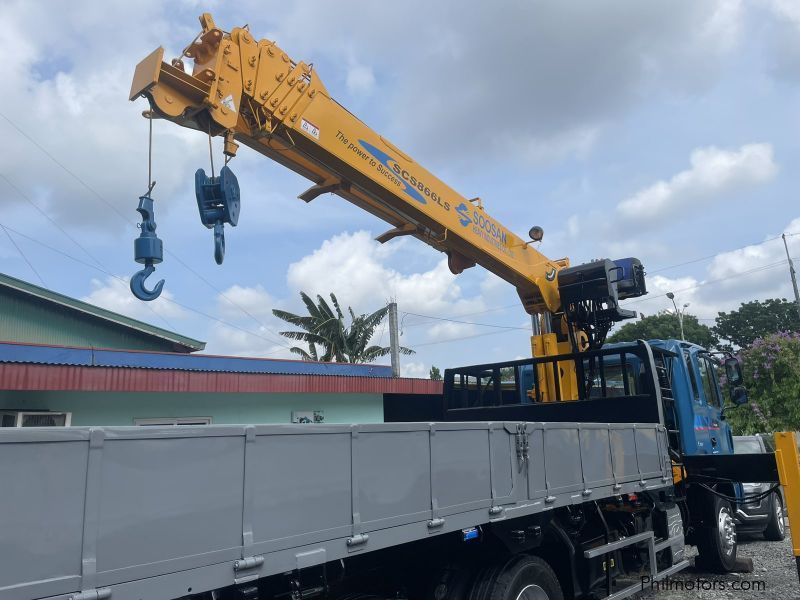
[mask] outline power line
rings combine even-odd
[[[460,320],[451,318],[439,317],[404,311],[404,314],[424,318],[455,323],[486,327],[504,329],[529,330],[529,328],[514,326],[507,326],[484,323],[480,323]],[[414,324],[406,325],[406,327],[418,326],[428,324],[426,323],[416,323]]]
[[[4,174],[0,172],[0,177],[38,212],[43,216],[86,255],[101,267],[108,270],[106,266],[91,253],[70,234],[54,219],[45,211],[34,202]],[[150,305],[144,305],[158,318],[166,324],[171,329],[176,329],[166,317],[160,314]]]
[[[86,182],[57,159],[32,137],[23,130],[13,121],[8,117],[4,113],[0,112],[0,116],[5,120],[19,133],[35,146],[57,165],[71,176],[84,187],[115,212],[119,217],[128,222],[131,223],[130,219],[124,215],[112,204],[90,186]]]
[[[469,339],[512,332],[514,330],[502,330],[500,331],[495,331],[477,334],[473,335],[450,338],[449,339],[431,342],[427,342],[418,344],[413,344],[413,347],[417,348],[418,347],[435,345],[448,343],[462,340]]]
[[[697,263],[714,258],[722,254],[733,252],[750,247],[763,245],[763,244],[780,239],[783,237],[779,235],[762,241],[757,243],[748,244],[732,249],[718,252],[702,257],[652,270],[648,270],[649,275],[679,267]],[[786,233],[785,236],[790,237],[800,235],[800,233]]]
[[[101,272],[109,276],[119,280],[125,282],[123,278],[100,267],[78,258],[27,235],[1,223],[0,227],[13,233],[45,248],[87,267]],[[167,297],[162,297],[163,301],[173,304],[194,313],[268,342],[274,345],[274,341],[260,334],[224,320],[182,303]],[[274,352],[266,355],[274,355]]]
[[[17,251],[45,288],[47,287],[46,283],[42,277],[22,250],[17,244],[11,235],[6,227],[0,224],[9,240],[16,249]]]
[[[1,111],[0,116],[6,121],[18,132],[62,169],[96,197],[126,222],[131,225],[135,225],[135,222],[121,212],[110,202],[83,179],[62,163],[45,148]],[[268,331],[267,326],[251,313],[231,299],[221,290],[190,266],[172,251],[165,249],[166,254],[174,259],[191,273],[216,292],[219,296],[253,320],[261,327]],[[279,336],[271,342],[290,348]]]
[[[26,201],[38,212],[53,225],[58,229],[74,244],[99,265],[103,264],[95,257],[57,222],[45,211],[40,207],[4,174],[0,172],[0,177],[22,198]]]
[[[785,260],[760,266],[732,275],[712,280],[703,281],[691,286],[672,291],[676,293],[682,292],[691,291],[707,285],[715,284],[736,278],[775,268],[782,265],[786,264]],[[662,298],[661,295],[629,301],[623,306],[628,306]]]

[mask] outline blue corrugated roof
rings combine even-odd
[[[0,342],[0,362],[56,365],[87,366],[216,372],[301,375],[326,375],[372,377],[391,377],[391,366],[338,363],[329,363],[207,355],[128,351],[6,343]]]

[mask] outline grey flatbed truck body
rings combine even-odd
[[[482,423],[405,423],[358,425],[288,425],[149,428],[121,427],[11,430],[0,432],[0,599],[9,600],[54,597],[133,599],[173,598],[306,567],[415,540],[611,496],[672,486],[666,431],[659,424]]]

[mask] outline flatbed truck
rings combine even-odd
[[[164,63],[161,47],[143,60],[135,70],[130,99],[147,98],[149,120],[162,119],[224,140],[225,167],[208,177],[201,168],[194,177],[201,223],[214,231],[214,258],[221,264],[225,253],[224,225],[236,226],[241,206],[238,183],[228,164],[242,144],[307,178],[314,184],[299,197],[306,202],[332,192],[392,225],[377,241],[410,235],[447,254],[453,274],[479,264],[514,285],[533,324],[532,359],[446,370],[444,393],[435,419],[413,414],[403,423],[82,428],[0,430],[0,600],[287,599],[548,600],[631,597],[647,581],[663,578],[686,566],[685,543],[696,543],[710,568],[730,571],[736,561],[736,537],[730,516],[741,479],[785,483],[789,518],[800,518],[800,468],[792,438],[774,455],[734,456],[725,452],[723,409],[695,402],[688,376],[706,364],[702,387],[719,392],[713,366],[698,348],[643,342],[603,347],[612,324],[635,315],[619,302],[646,294],[643,266],[637,259],[603,260],[572,266],[567,258],[551,260],[536,250],[544,231],[534,225],[526,242],[487,214],[480,198],[464,198],[333,100],[310,63],[295,62],[271,40],[255,40],[245,26],[225,32],[205,13],[200,34],[172,61]],[[163,242],[157,237],[152,180],[137,209],[143,219],[133,253],[143,268],[131,278],[131,291],[143,301],[161,294],[163,281],[148,289],[146,281],[163,258]],[[745,401],[738,362],[725,360],[731,399]]]
[[[26,428],[0,431],[0,480],[7,482],[0,497],[0,599],[78,600],[336,598],[503,599],[624,598],[688,565],[685,552],[687,537],[720,569],[726,568],[726,538],[735,545],[735,537],[717,517],[730,514],[732,489],[708,476],[708,464],[695,467],[686,455],[681,461],[682,478],[675,481],[676,439],[683,439],[680,422],[669,418],[671,390],[679,386],[676,363],[684,358],[648,342],[638,342],[584,353],[446,370],[441,420],[402,423],[214,426]],[[570,360],[594,383],[581,396],[550,403],[536,402],[542,373]],[[774,455],[753,455],[761,472],[776,480]]]

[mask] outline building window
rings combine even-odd
[[[71,413],[65,412],[33,411],[4,411],[0,413],[0,427],[68,427],[71,423]]]
[[[134,418],[134,425],[139,426],[167,426],[190,425],[210,425],[212,421],[211,417],[181,417],[177,418]]]

